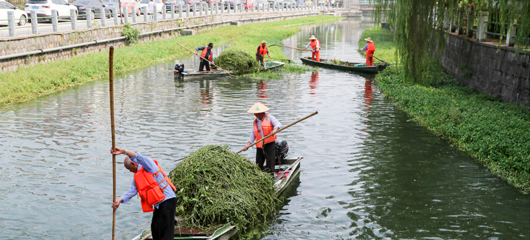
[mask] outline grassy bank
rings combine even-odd
[[[278,42],[299,32],[301,24],[306,25],[319,24],[336,21],[338,17],[326,16],[312,16],[302,18],[273,22],[252,24],[240,26],[225,26],[202,32],[198,35],[179,37],[150,42],[142,43],[128,47],[119,48],[115,50],[114,65],[115,73],[123,73],[137,68],[172,59],[192,55],[174,43],[178,42],[193,49],[200,46],[204,46],[211,42],[218,46],[229,43],[234,47],[250,50],[255,47],[263,40],[271,42]],[[108,77],[108,51],[74,57],[67,60],[63,60],[19,68],[16,72],[0,73],[0,108],[13,103],[23,102],[29,100],[74,86],[96,79]],[[283,56],[280,49],[271,49],[271,55]]]
[[[476,93],[471,89],[462,85],[454,78],[444,73],[439,66],[434,63],[432,69],[427,69],[424,76],[429,76],[430,85],[426,86],[404,82],[401,66],[392,66],[377,76],[376,80],[381,90],[402,109],[406,111],[415,121],[424,126],[434,133],[448,140],[458,148],[472,156],[490,169],[492,173],[504,179],[510,184],[526,193],[530,192],[530,111],[524,107],[518,107],[510,103],[504,103],[485,95]],[[371,37],[376,45],[376,56],[385,56],[387,60],[395,61],[394,46],[391,40],[389,31],[379,28],[373,28],[364,32],[362,38]],[[363,47],[365,43],[361,40],[358,44]],[[381,43],[376,39],[382,39]]]

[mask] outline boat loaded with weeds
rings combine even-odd
[[[376,76],[376,82],[384,94],[410,115],[415,121],[424,126],[434,133],[444,138],[488,167],[491,172],[504,179],[509,183],[526,193],[530,192],[530,110],[524,107],[519,107],[512,103],[505,103],[486,95],[477,93],[473,90],[460,84],[456,79],[444,73],[439,63],[433,59],[426,59],[430,64],[423,70],[422,79],[416,84],[406,80],[405,74],[402,66],[393,66]],[[391,40],[392,33],[388,30],[377,27],[365,31],[361,39],[372,37],[377,47],[376,55],[381,56],[389,60],[395,60],[395,45]],[[363,47],[365,42],[361,40],[358,46]]]
[[[269,225],[264,223],[272,219],[276,212],[276,208],[280,202],[276,194],[276,189],[274,185],[274,180],[269,174],[265,173],[245,158],[233,152],[225,146],[210,145],[203,147],[192,153],[178,164],[170,174],[170,178],[177,188],[176,196],[178,200],[176,215],[182,219],[179,225],[204,230],[210,230],[226,224],[235,225],[238,229],[239,234],[245,238],[256,237]]]

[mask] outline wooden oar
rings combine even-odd
[[[300,122],[317,114],[318,114],[318,111],[317,111],[310,114],[305,117],[298,120],[286,126],[281,128],[277,131],[266,136],[255,142],[248,147],[249,148],[263,141],[269,137],[273,136],[273,135],[278,133]],[[245,150],[242,149],[241,150],[236,153],[238,154],[240,153]]]
[[[277,46],[287,48],[299,50],[304,51],[311,51],[313,50],[309,50],[301,48],[292,47],[278,44],[273,44],[269,46]]]
[[[373,57],[382,62],[386,64],[390,65],[392,65],[387,62],[383,60],[378,58],[374,55]]]
[[[206,61],[207,61],[214,66],[215,66],[220,70],[225,72],[231,76],[232,77],[234,77],[231,73],[227,71],[222,69],[222,68],[217,65],[216,65],[207,59],[202,57],[202,56],[195,54],[195,52],[188,48],[184,46],[179,43],[175,43],[178,45],[189,51],[194,54],[200,57],[200,58],[205,60]]]
[[[114,109],[114,105],[113,82],[113,61],[114,47],[111,45],[109,53],[109,80],[110,102],[110,107],[111,127],[112,149],[113,153],[115,150],[115,132]],[[112,163],[113,175],[113,204],[116,199],[116,155],[112,153],[112,159],[113,165]],[[116,209],[113,209],[112,235],[112,240],[116,239],[115,238],[115,231],[116,213]]]
[[[276,60],[287,61],[290,63],[293,61],[290,59],[275,58],[269,58],[271,57],[267,58],[268,59]]]
[[[153,235],[152,234],[151,232],[150,234],[149,234],[140,240],[146,240]]]

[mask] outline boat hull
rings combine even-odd
[[[192,78],[198,78],[196,79],[223,77],[228,76],[234,73],[230,72],[223,71],[216,69],[212,69],[209,71],[193,71],[185,72],[181,74],[183,78],[189,79]],[[267,68],[266,69],[262,69],[262,71],[266,71],[279,68],[283,66],[286,63],[274,61],[271,61],[266,63],[267,64]],[[180,77],[178,71],[174,70],[174,75],[175,79]]]
[[[321,61],[320,62],[314,61],[309,58],[300,58],[303,63],[305,64],[322,67],[346,71],[350,71],[362,73],[372,74],[376,74],[384,70],[389,65],[384,63],[378,63],[373,66],[367,67],[356,67],[353,65],[363,64],[361,63],[357,63],[345,62],[341,61],[341,64],[334,64],[330,62],[328,62],[328,59],[321,59]],[[348,65],[343,65],[346,64]]]

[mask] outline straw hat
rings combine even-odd
[[[252,114],[257,113],[261,113],[265,112],[269,110],[270,109],[258,101],[256,101],[256,102],[247,112]]]
[[[313,40],[318,39],[313,35],[308,39]]]
[[[373,42],[371,38],[368,38],[364,39],[365,41],[369,42]]]

